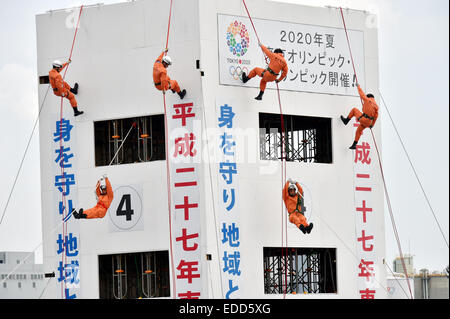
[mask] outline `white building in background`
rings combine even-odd
[[[357,124],[353,120],[345,127],[338,118],[360,104],[340,12],[337,8],[310,7],[259,0],[246,1],[261,42],[271,48],[282,47],[290,70],[285,81],[280,83],[280,95],[287,141],[286,177],[299,181],[305,192],[306,218],[315,224],[311,234],[305,234],[287,221],[282,201],[281,128],[280,108],[274,83],[269,84],[262,101],[253,100],[259,91],[259,77],[243,85],[239,79],[241,72],[266,66],[255,34],[241,0],[174,0],[168,45],[173,64],[167,71],[188,92],[183,101],[169,91],[164,98],[153,86],[152,69],[155,60],[165,48],[169,13],[169,0],[142,0],[116,4],[84,7],[66,80],[70,84],[79,83],[78,104],[84,114],[75,118],[66,99],[60,116],[61,100],[49,90],[48,75],[53,59],[68,60],[80,8],[48,12],[36,16],[39,88],[39,104],[43,106],[40,121],[40,137],[44,272],[56,274],[56,280],[45,291],[44,298],[282,298],[284,294],[289,298],[386,298],[385,248],[383,191],[377,156],[370,132],[365,131],[356,152],[349,150]],[[372,15],[363,11],[343,10],[361,87],[379,97],[377,32]],[[114,189],[114,199],[104,219],[77,220],[67,215],[73,207],[86,209],[95,205],[95,184],[103,174],[108,174]],[[382,112],[373,132],[380,149]]]
[[[414,256],[409,254],[405,254],[403,257],[403,263],[401,258],[400,257],[396,257],[393,262],[393,271],[399,273],[405,273],[405,267],[408,275],[408,276],[412,276],[415,272],[414,267]],[[404,267],[403,265],[404,262]]]
[[[46,279],[45,281],[43,270],[43,264],[34,264],[34,253],[24,252],[0,252],[0,299],[38,299],[44,290]]]

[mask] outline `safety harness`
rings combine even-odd
[[[364,113],[358,118],[358,122],[362,117],[364,117],[373,121],[374,119],[374,117],[368,116],[368,115]]]
[[[300,194],[297,193],[297,203],[296,207],[292,212],[288,212],[289,215],[295,212],[297,212],[303,215],[304,215],[303,211],[302,210],[303,205],[302,204],[302,199],[300,195]]]
[[[261,75],[263,77],[266,71],[267,71],[271,74],[275,76],[278,76],[279,74],[274,72],[273,70],[268,67],[266,67],[268,68],[264,70]]]

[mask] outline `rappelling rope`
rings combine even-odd
[[[49,83],[44,98],[39,109],[39,111],[36,119],[30,136],[26,147],[20,164],[17,172],[11,189],[6,203],[2,213],[2,216],[0,220],[0,226],[2,222],[9,204],[10,200],[19,176],[25,159],[27,153],[33,136],[36,128],[39,121],[40,116],[49,91],[50,85]]]
[[[281,203],[281,215],[282,219],[281,224],[281,232],[282,256],[284,252],[284,258],[285,286],[283,292],[283,298],[287,297],[286,296],[287,288],[287,247],[288,243],[287,228],[287,223],[288,217],[285,211],[284,203],[282,198]],[[284,121],[281,102],[279,87],[276,81],[277,93],[278,98],[281,120],[281,138],[282,142],[281,157],[281,174],[282,190],[286,182],[286,161],[285,138],[285,134]],[[247,6],[244,0],[242,0],[244,6],[256,36],[258,40],[258,44],[261,44],[261,42],[255,27]],[[264,52],[265,62],[269,63],[268,58]]]
[[[341,238],[336,232],[326,221],[326,219],[320,218],[321,214],[317,214],[314,216],[317,216],[320,220],[320,224],[324,224],[336,237],[344,246],[357,262],[360,262],[360,259],[356,255],[352,249],[346,244],[345,240],[341,239]],[[311,206],[311,211],[315,210],[314,206],[313,195],[311,191],[306,185],[307,184],[302,184],[302,185],[307,191],[310,194],[311,198],[310,204]],[[374,276],[374,280],[387,292],[388,292],[387,288],[375,277]],[[369,269],[367,267],[367,266],[364,266],[367,272],[372,273],[374,273]],[[409,297],[406,293],[406,297],[409,298]],[[304,196],[301,195],[303,198],[304,200]]]
[[[71,60],[77,35],[80,20],[83,8],[83,4],[80,8],[77,24],[76,26],[72,44],[69,56],[69,63],[66,67],[62,78],[64,82],[64,80],[70,65]],[[60,116],[60,141],[59,139],[60,153],[63,149],[62,136],[62,132],[63,110],[63,99],[65,98],[61,95]],[[62,194],[63,212],[62,210],[63,221],[67,215],[71,214],[71,212],[67,212],[67,206],[66,197],[63,190]],[[66,251],[67,250],[63,249],[62,258],[62,267],[64,268],[67,263],[67,258]],[[62,235],[63,241],[65,240],[67,231],[67,223],[63,222],[63,231]],[[66,288],[66,281],[64,280],[61,284],[61,296],[64,297],[63,286]],[[65,180],[64,176],[65,174],[64,169],[64,165],[61,165],[61,174],[64,179],[63,186],[65,186]]]
[[[166,163],[167,189],[168,193],[168,201],[169,223],[169,235],[170,251],[171,269],[173,288],[173,299],[176,299],[176,281],[174,259],[173,253],[172,230],[172,226],[171,193],[171,181],[170,177],[169,152],[168,144],[169,134],[168,130],[167,109],[165,96],[165,92],[163,90],[164,115],[165,123],[165,135]],[[169,15],[166,41],[165,54],[167,54],[169,38],[171,22],[172,7],[173,1],[171,0],[170,3]]]
[[[439,222],[432,207],[429,199],[426,193],[418,175],[410,157],[407,151],[402,139],[392,118],[387,105],[380,91],[379,92],[382,101],[385,106],[388,115],[391,121],[395,131],[399,139],[403,149],[409,162],[418,183],[424,196],[432,214],[435,220],[443,238],[448,248],[449,244],[446,238]]]
[[[382,164],[380,154],[378,150],[377,144],[372,130],[371,128],[371,132],[375,147],[376,147],[382,180],[384,185],[384,190],[386,197],[389,212],[397,243],[402,264],[407,281],[410,294],[411,294],[411,299],[413,299],[412,289],[411,288],[405,264],[401,247],[400,241],[396,227],[393,214],[389,196],[386,185]],[[340,11],[342,19],[347,41],[348,46],[351,58],[353,68],[356,80],[357,84],[358,82],[357,75],[354,62],[350,45],[350,43],[343,13],[341,6]],[[363,105],[362,97],[360,97],[361,104]]]
[[[285,133],[284,120],[282,108],[279,87],[277,82],[276,84],[277,90],[277,94],[279,105],[281,121],[281,138],[282,142],[281,157],[282,163],[281,167],[281,171],[282,187],[285,185],[287,176],[286,171],[286,160],[287,156],[286,152]],[[281,202],[282,208],[281,206],[282,222],[282,238],[283,236],[283,226],[285,231],[285,245],[284,252],[285,256],[284,260],[285,264],[285,286],[283,294],[283,298],[285,298],[287,290],[287,257],[288,243],[287,226],[288,216],[285,211],[283,200]],[[283,252],[283,237],[282,239],[282,254]]]
[[[4,216],[17,181],[19,175],[26,155],[30,145],[31,140],[33,136],[38,122],[50,88],[50,84],[49,84],[43,100],[39,109],[38,115],[35,122],[23,156],[11,190],[6,204],[0,220],[0,225],[3,220]],[[63,217],[62,221],[53,229],[52,233],[63,224],[63,238],[65,238],[66,229],[64,225],[70,217],[69,214],[64,215],[64,211],[66,210],[66,204],[65,197],[63,194],[63,207],[64,205]],[[78,20],[72,45],[70,53],[69,60],[70,61],[72,56],[80,19],[83,7],[81,6],[79,14]],[[23,263],[27,259],[42,245],[43,240],[39,245],[14,268],[6,278],[11,274],[15,272]],[[62,146],[62,111],[63,97],[61,97],[60,120],[60,150]],[[63,251],[62,262],[64,263],[65,254],[65,250]],[[64,79],[69,65],[67,65],[63,78]],[[62,167],[62,174],[64,174],[64,170]],[[63,291],[61,291],[61,295],[64,296]]]
[[[258,35],[252,19],[246,4],[245,1],[246,0],[242,0],[244,6],[251,23],[252,26],[256,36],[258,40],[258,44],[262,43],[261,42]],[[266,63],[268,63],[268,58],[264,52],[264,55]]]

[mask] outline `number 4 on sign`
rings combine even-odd
[[[131,209],[131,195],[129,194],[124,194],[122,197],[117,209],[116,214],[118,216],[126,216],[126,220],[129,221],[131,220],[131,216],[134,214],[134,210]],[[124,208],[125,205],[125,210]]]

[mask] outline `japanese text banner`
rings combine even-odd
[[[376,299],[380,282],[380,270],[377,261],[378,232],[376,230],[376,216],[381,213],[374,208],[375,188],[375,172],[374,168],[376,157],[374,157],[374,149],[372,149],[372,142],[370,129],[366,128],[361,136],[354,152],[354,188],[355,208],[354,213],[355,217],[356,243],[358,260],[356,262],[357,268],[358,294],[361,299]],[[354,129],[353,132],[356,133],[356,129],[360,124],[354,120],[350,122]]]
[[[228,99],[218,99],[216,102],[216,113],[218,134],[219,138],[216,142],[216,148],[218,156],[218,198],[219,208],[216,227],[219,234],[219,256],[221,276],[224,297],[227,299],[237,299],[241,297],[242,293],[242,287],[240,278],[244,274],[241,270],[241,236],[240,231],[241,225],[240,221],[239,192],[239,168],[237,164],[237,155],[238,141],[235,130],[237,126],[237,110],[240,108]]]
[[[259,36],[264,45],[272,51],[277,48],[282,48],[289,70],[286,77],[280,84],[280,89],[294,91],[357,96],[355,88],[356,83],[345,33],[344,29],[260,19],[252,19]],[[218,21],[219,65],[220,84],[253,87],[259,88],[260,77],[256,77],[245,84],[241,81],[242,71],[248,74],[255,67],[266,68],[267,66],[263,53],[258,44],[258,40],[253,30],[250,20],[244,17],[218,14]],[[354,62],[358,67],[358,80],[361,86],[365,88],[364,51],[364,35],[362,31],[348,30]],[[268,88],[275,88],[274,82],[268,83]]]
[[[201,246],[201,215],[200,182],[201,134],[198,130],[201,126],[201,113],[200,102],[194,99],[188,99],[180,100],[173,96],[167,96],[166,110],[168,131],[167,144],[167,158],[169,162],[169,172],[171,216],[171,235],[173,262],[173,271],[175,275],[175,298],[180,299],[197,299],[202,297]]]
[[[55,269],[57,288],[60,299],[74,299],[79,297],[80,283],[79,246],[80,248],[79,223],[75,221],[71,214],[72,208],[74,208],[78,199],[77,192],[77,171],[76,166],[77,158],[76,145],[75,122],[72,116],[65,114],[61,117],[55,114],[53,123],[52,132],[52,148],[54,152],[52,166],[52,172],[54,184],[53,196],[54,226],[56,230],[55,237],[55,248],[56,262]]]

